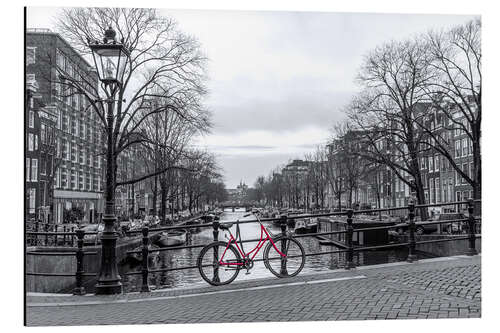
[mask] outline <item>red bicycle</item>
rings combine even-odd
[[[246,269],[248,275],[250,270],[254,267],[254,259],[263,246],[267,243],[263,253],[263,259],[265,266],[271,273],[280,278],[296,276],[303,269],[305,262],[305,252],[301,244],[292,237],[291,233],[275,235],[268,230],[261,222],[258,216],[256,216],[259,224],[261,232],[260,239],[257,245],[247,253],[244,250],[238,223],[236,227],[236,237],[232,234],[230,229],[234,223],[220,223],[220,229],[228,231],[230,236],[228,242],[220,241],[216,241],[202,248],[198,258],[197,264],[200,274],[205,281],[210,284],[216,286],[228,284],[235,280],[241,269]]]

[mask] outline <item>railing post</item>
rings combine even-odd
[[[143,236],[142,241],[143,245],[142,250],[142,279],[141,292],[150,292],[150,289],[148,281],[149,267],[149,251],[148,247],[149,243],[149,239],[148,235],[149,233],[149,228],[147,227],[143,227],[142,230],[142,234]]]
[[[34,235],[34,246],[37,246],[38,244],[38,235],[36,235],[38,234]],[[37,220],[35,222],[35,232],[38,232],[39,230],[39,224]]]
[[[289,255],[285,252],[287,252],[287,241],[285,237],[286,237],[287,227],[287,221],[288,223],[287,215],[282,215],[280,218],[281,237],[283,237],[283,239],[281,243],[281,247],[280,251],[286,255]],[[281,265],[280,270],[280,274],[284,276],[288,275],[287,268],[287,257],[280,256]]]
[[[353,259],[354,255],[353,234],[353,210],[351,209],[347,209],[347,235],[346,233],[347,239],[347,246],[348,248],[345,269],[350,269],[355,268],[355,265]]]
[[[44,230],[46,233],[48,233],[49,229],[49,225],[47,224],[45,224]],[[45,236],[45,246],[48,246],[48,234],[47,234]]]
[[[66,234],[67,230],[66,226],[63,226],[63,234],[64,232],[63,239],[63,246],[66,246],[66,241],[67,239]]]
[[[415,238],[415,220],[414,222],[415,214],[415,204],[411,201],[408,205],[409,215],[409,223],[408,227],[409,231],[409,242],[408,249],[409,251],[407,259],[408,262],[412,262],[417,261],[417,257],[415,253],[415,245],[416,247]]]
[[[475,235],[476,230],[475,226],[474,209],[474,201],[473,199],[469,199],[468,204],[468,226],[469,246],[466,255],[471,256],[476,255],[477,251],[475,247],[476,236]]]
[[[83,247],[85,230],[81,229],[76,230],[77,239],[77,245],[76,258],[77,262],[76,279],[76,286],[73,291],[73,295],[85,295],[85,289],[83,286],[83,262],[84,254]]]
[[[219,274],[218,257],[218,247],[214,247],[214,256],[213,260],[214,268],[214,272],[213,281],[216,282],[220,282]],[[213,236],[214,242],[218,242],[219,224],[220,226],[219,220],[218,218],[215,218],[213,222]]]

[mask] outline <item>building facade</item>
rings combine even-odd
[[[51,165],[53,176],[45,175],[53,178],[53,193],[48,204],[52,209],[52,215],[55,223],[62,223],[77,219],[92,223],[103,210],[103,155],[105,144],[103,131],[97,115],[90,109],[86,99],[76,91],[67,89],[59,73],[63,71],[67,76],[78,80],[96,88],[98,83],[97,76],[87,61],[58,34],[47,30],[34,29],[26,32],[27,75],[38,82],[41,103],[50,107],[50,118],[55,115],[54,141],[55,139],[53,158]],[[43,207],[47,206],[46,200]],[[46,185],[51,183],[46,181]]]

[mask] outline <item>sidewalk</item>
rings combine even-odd
[[[480,255],[472,257],[460,256],[422,260],[417,263],[399,263],[359,267],[350,271],[340,270],[286,279],[265,279],[233,283],[227,286],[159,290],[149,293],[134,293],[112,296],[28,295],[26,314],[28,326],[111,324],[184,323],[280,321],[391,319],[408,318],[457,318],[480,317],[481,309],[481,291]]]

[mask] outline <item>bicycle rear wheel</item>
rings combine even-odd
[[[285,257],[281,256],[270,241],[264,251],[264,263],[266,267],[271,273],[280,278],[297,276],[303,268],[305,263],[305,252],[301,244],[293,238],[287,237],[279,237],[274,242],[278,250],[287,256]]]
[[[227,247],[228,242],[214,242],[203,248],[200,253],[198,259],[197,264],[200,274],[205,281],[210,284],[216,286],[228,284],[232,282],[237,276],[241,268],[241,265],[236,265],[242,263],[240,254],[237,251],[233,246]]]

